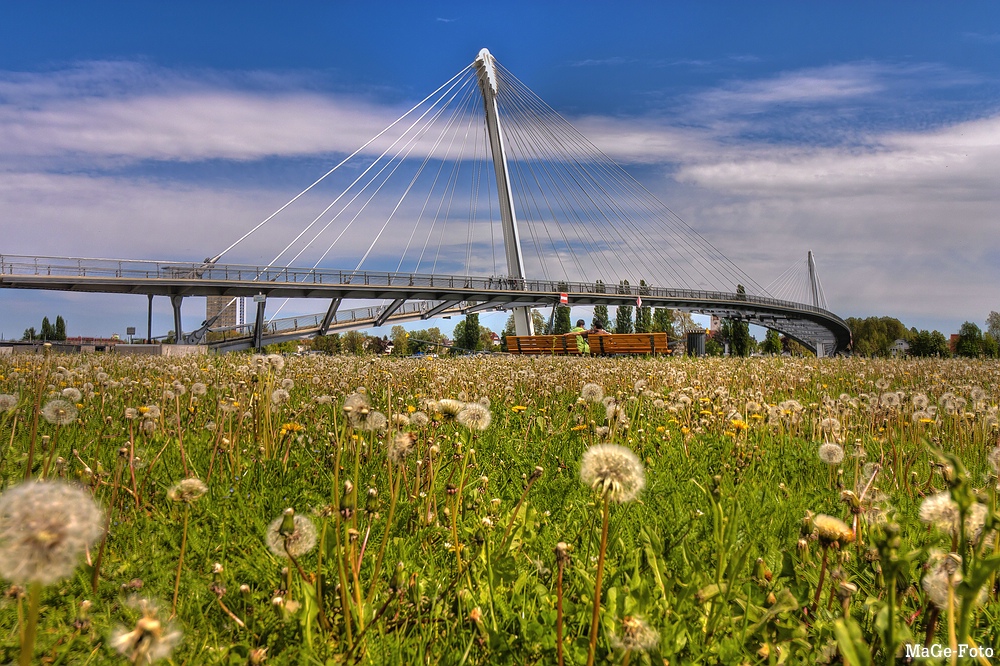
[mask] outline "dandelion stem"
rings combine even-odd
[[[601,591],[608,535],[610,499],[605,495],[603,502],[602,529],[597,569],[594,588],[594,599],[591,624],[587,666],[593,666],[595,660],[597,637],[599,625],[600,611]]]
[[[188,469],[186,452],[183,443],[183,427],[181,423],[180,410],[180,400],[179,396],[175,396],[176,413],[177,423],[177,433],[178,441],[181,457],[182,466],[185,477],[191,476]]]
[[[557,658],[558,666],[564,666],[563,639],[563,582],[564,562],[562,558],[557,558],[558,573],[557,576],[557,608],[556,631]]]
[[[32,472],[40,412],[40,405],[42,397],[42,393],[47,373],[48,359],[47,355],[43,367],[36,373],[36,382],[34,395],[33,414],[29,442],[28,456],[24,476],[25,481],[30,480]]]
[[[322,571],[323,557],[326,547],[326,539],[328,520],[325,516],[322,520],[320,535],[319,546],[317,552],[317,565],[315,581],[315,588],[318,612],[318,616],[322,627],[325,631],[330,631],[332,626],[325,612],[325,604],[323,598]]]
[[[533,473],[529,478],[525,488],[512,513],[505,530],[501,544],[503,546],[505,546],[514,524],[519,510],[526,498],[533,484],[542,475]]]
[[[37,633],[37,626],[39,614],[42,586],[40,582],[34,581],[29,584],[29,607],[27,621],[23,630],[19,662],[19,666],[27,666],[32,663],[35,641]]]
[[[824,585],[827,566],[828,554],[828,547],[823,544],[822,551],[821,569],[813,602],[813,606],[817,608],[820,600],[822,590]]]
[[[949,575],[948,583],[947,612],[949,643],[951,650],[951,664],[954,666],[957,662],[958,651],[957,646],[957,640],[955,624],[955,607],[954,582],[953,575]]]
[[[179,592],[180,581],[187,540],[187,534],[190,508],[189,504],[185,503],[182,532],[182,539],[177,570],[175,578],[172,605],[171,617],[176,616],[176,610]]]
[[[392,469],[392,463],[388,463],[388,475],[391,493],[390,505],[382,538],[372,574],[370,587],[365,599],[365,604],[370,604],[373,599],[381,567],[383,563],[385,551],[390,535],[397,499],[401,484],[400,479],[397,477],[394,484]]]
[[[49,470],[52,462],[55,456],[55,452],[57,447],[58,436],[61,429],[61,425],[57,425],[56,430],[52,438],[47,457],[42,470],[42,478],[47,480]]]
[[[111,504],[105,518],[104,529],[101,536],[101,540],[96,559],[94,562],[91,577],[91,585],[92,593],[96,595],[99,582],[101,565],[105,549],[110,526],[116,506],[121,474],[121,457],[119,457],[116,463],[115,478],[112,488],[112,493]]]
[[[139,509],[141,505],[141,502],[135,475],[135,455],[134,436],[132,432],[132,426],[130,420],[129,453],[129,466],[131,482],[136,504],[136,508]]]

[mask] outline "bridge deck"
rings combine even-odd
[[[815,351],[821,345],[828,354],[844,349],[850,344],[850,330],[842,319],[822,308],[756,295],[648,286],[622,286],[594,283],[467,276],[213,264],[0,255],[0,288],[8,288],[176,296],[200,296],[219,295],[245,297],[260,294],[270,297],[286,298],[359,299],[473,303],[478,308],[506,308],[558,302],[560,295],[565,292],[573,305],[634,305],[639,296],[645,306],[671,308],[738,319],[780,331]]]

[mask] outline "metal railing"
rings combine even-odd
[[[837,316],[819,307],[763,296],[717,291],[635,285],[620,285],[591,282],[522,279],[499,276],[470,276],[306,268],[152,261],[9,255],[0,255],[0,276],[21,275],[144,280],[192,280],[271,284],[434,288],[475,292],[565,293],[635,298],[640,296],[656,298],[714,303],[737,303],[807,312],[840,321]]]
[[[326,313],[317,314],[294,316],[271,320],[264,325],[263,337],[320,329]],[[331,327],[360,323],[374,322],[385,310],[387,306],[371,306],[338,311],[329,323]],[[247,338],[253,336],[254,323],[209,329],[209,341],[215,343]],[[430,310],[435,304],[425,301],[404,304],[393,312],[392,318],[421,314]]]

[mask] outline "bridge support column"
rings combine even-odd
[[[152,344],[152,312],[153,294],[148,294],[147,326],[146,344]]]
[[[265,321],[265,313],[266,301],[262,295],[255,298],[256,308],[256,314],[253,338],[253,348],[257,351],[261,351],[263,346],[263,336]]]
[[[170,297],[173,310],[174,324],[174,344],[183,344],[183,335],[181,317],[181,308],[183,296],[179,295],[175,295]]]

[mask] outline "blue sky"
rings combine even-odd
[[[842,316],[892,315],[913,326],[951,332],[1000,308],[1000,241],[996,232],[1000,209],[1000,9],[997,3],[710,2],[668,3],[395,3],[145,2],[51,3],[5,3],[0,19],[0,253],[196,260],[229,242],[322,174],[329,166],[469,63],[482,47],[764,286],[811,248],[815,252],[830,308]],[[14,338],[46,316],[64,315],[71,334],[102,335],[145,324],[145,298],[4,291],[0,293],[0,335]],[[170,329],[166,299],[159,299],[154,328]],[[185,304],[185,323],[197,325],[204,316],[198,305]]]

